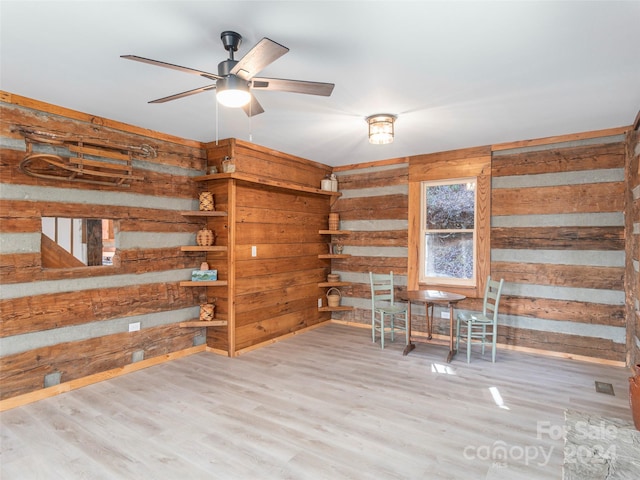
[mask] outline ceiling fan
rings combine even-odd
[[[199,93],[215,89],[218,101],[228,107],[242,107],[248,116],[254,116],[265,111],[250,90],[265,90],[290,92],[326,96],[330,96],[335,84],[308,81],[273,78],[263,78],[255,77],[260,71],[289,51],[289,49],[267,38],[263,38],[243,57],[239,60],[234,60],[234,55],[242,41],[242,35],[232,31],[223,31],[220,36],[224,47],[229,53],[229,58],[218,64],[218,73],[216,74],[133,55],[121,55],[122,58],[150,64],[201,76],[210,80],[215,80],[214,84],[198,88],[150,101],[149,103],[162,103]]]

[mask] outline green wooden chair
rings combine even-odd
[[[381,348],[384,348],[385,334],[386,329],[385,324],[387,316],[389,320],[388,326],[391,336],[391,341],[394,341],[395,331],[404,331],[406,338],[406,344],[409,344],[409,337],[407,307],[395,304],[394,299],[394,290],[393,271],[388,274],[376,274],[369,272],[370,278],[371,293],[372,337],[372,341],[376,342],[376,332],[380,332]]]
[[[492,362],[495,362],[496,352],[498,311],[500,298],[504,280],[494,281],[488,275],[483,304],[483,309],[481,314],[472,314],[465,312],[458,313],[456,324],[456,350],[458,350],[460,341],[467,343],[467,363],[470,363],[471,349],[472,342],[481,344],[482,348],[482,356],[485,352],[485,345],[491,341],[492,351]]]

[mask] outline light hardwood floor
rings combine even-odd
[[[445,347],[422,344],[403,358],[401,339],[381,350],[378,344],[372,344],[369,330],[331,324],[231,359],[203,352],[1,413],[1,475],[2,480],[61,479],[314,479],[560,479],[562,474],[564,410],[568,408],[630,420],[627,369],[499,350],[496,364],[476,353],[468,366],[462,353],[447,365]],[[595,392],[594,381],[613,383],[615,396]],[[503,447],[506,456],[497,460],[490,458]]]

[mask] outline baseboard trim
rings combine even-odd
[[[66,382],[50,387],[20,395],[0,401],[0,412],[4,411],[28,404],[87,386],[96,383],[166,362],[205,351],[206,345],[200,345],[194,347],[162,355],[126,365],[125,366],[94,374]]]
[[[626,361],[618,361],[580,355],[563,352],[559,352],[533,348],[501,344],[497,344],[497,349],[502,350],[516,351],[518,352],[536,354],[546,356],[574,360],[591,363],[620,367],[626,367]],[[432,343],[440,345],[448,345],[449,339],[446,335],[433,334],[433,340],[426,341],[426,333],[422,332],[412,332],[412,337],[415,341],[422,342],[424,337],[424,342]],[[367,324],[333,319],[330,322],[338,324],[360,328],[371,329],[371,325]]]
[[[235,351],[235,357],[240,355],[272,344],[292,337],[329,324],[332,320],[328,320],[304,328],[263,342],[240,349]]]

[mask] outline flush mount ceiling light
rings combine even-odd
[[[393,142],[394,136],[394,123],[397,118],[397,115],[387,114],[377,114],[367,117],[369,142],[372,144],[388,144]]]
[[[244,106],[251,100],[248,83],[235,75],[229,75],[218,80],[216,84],[216,97],[219,103],[227,107],[236,108]]]

